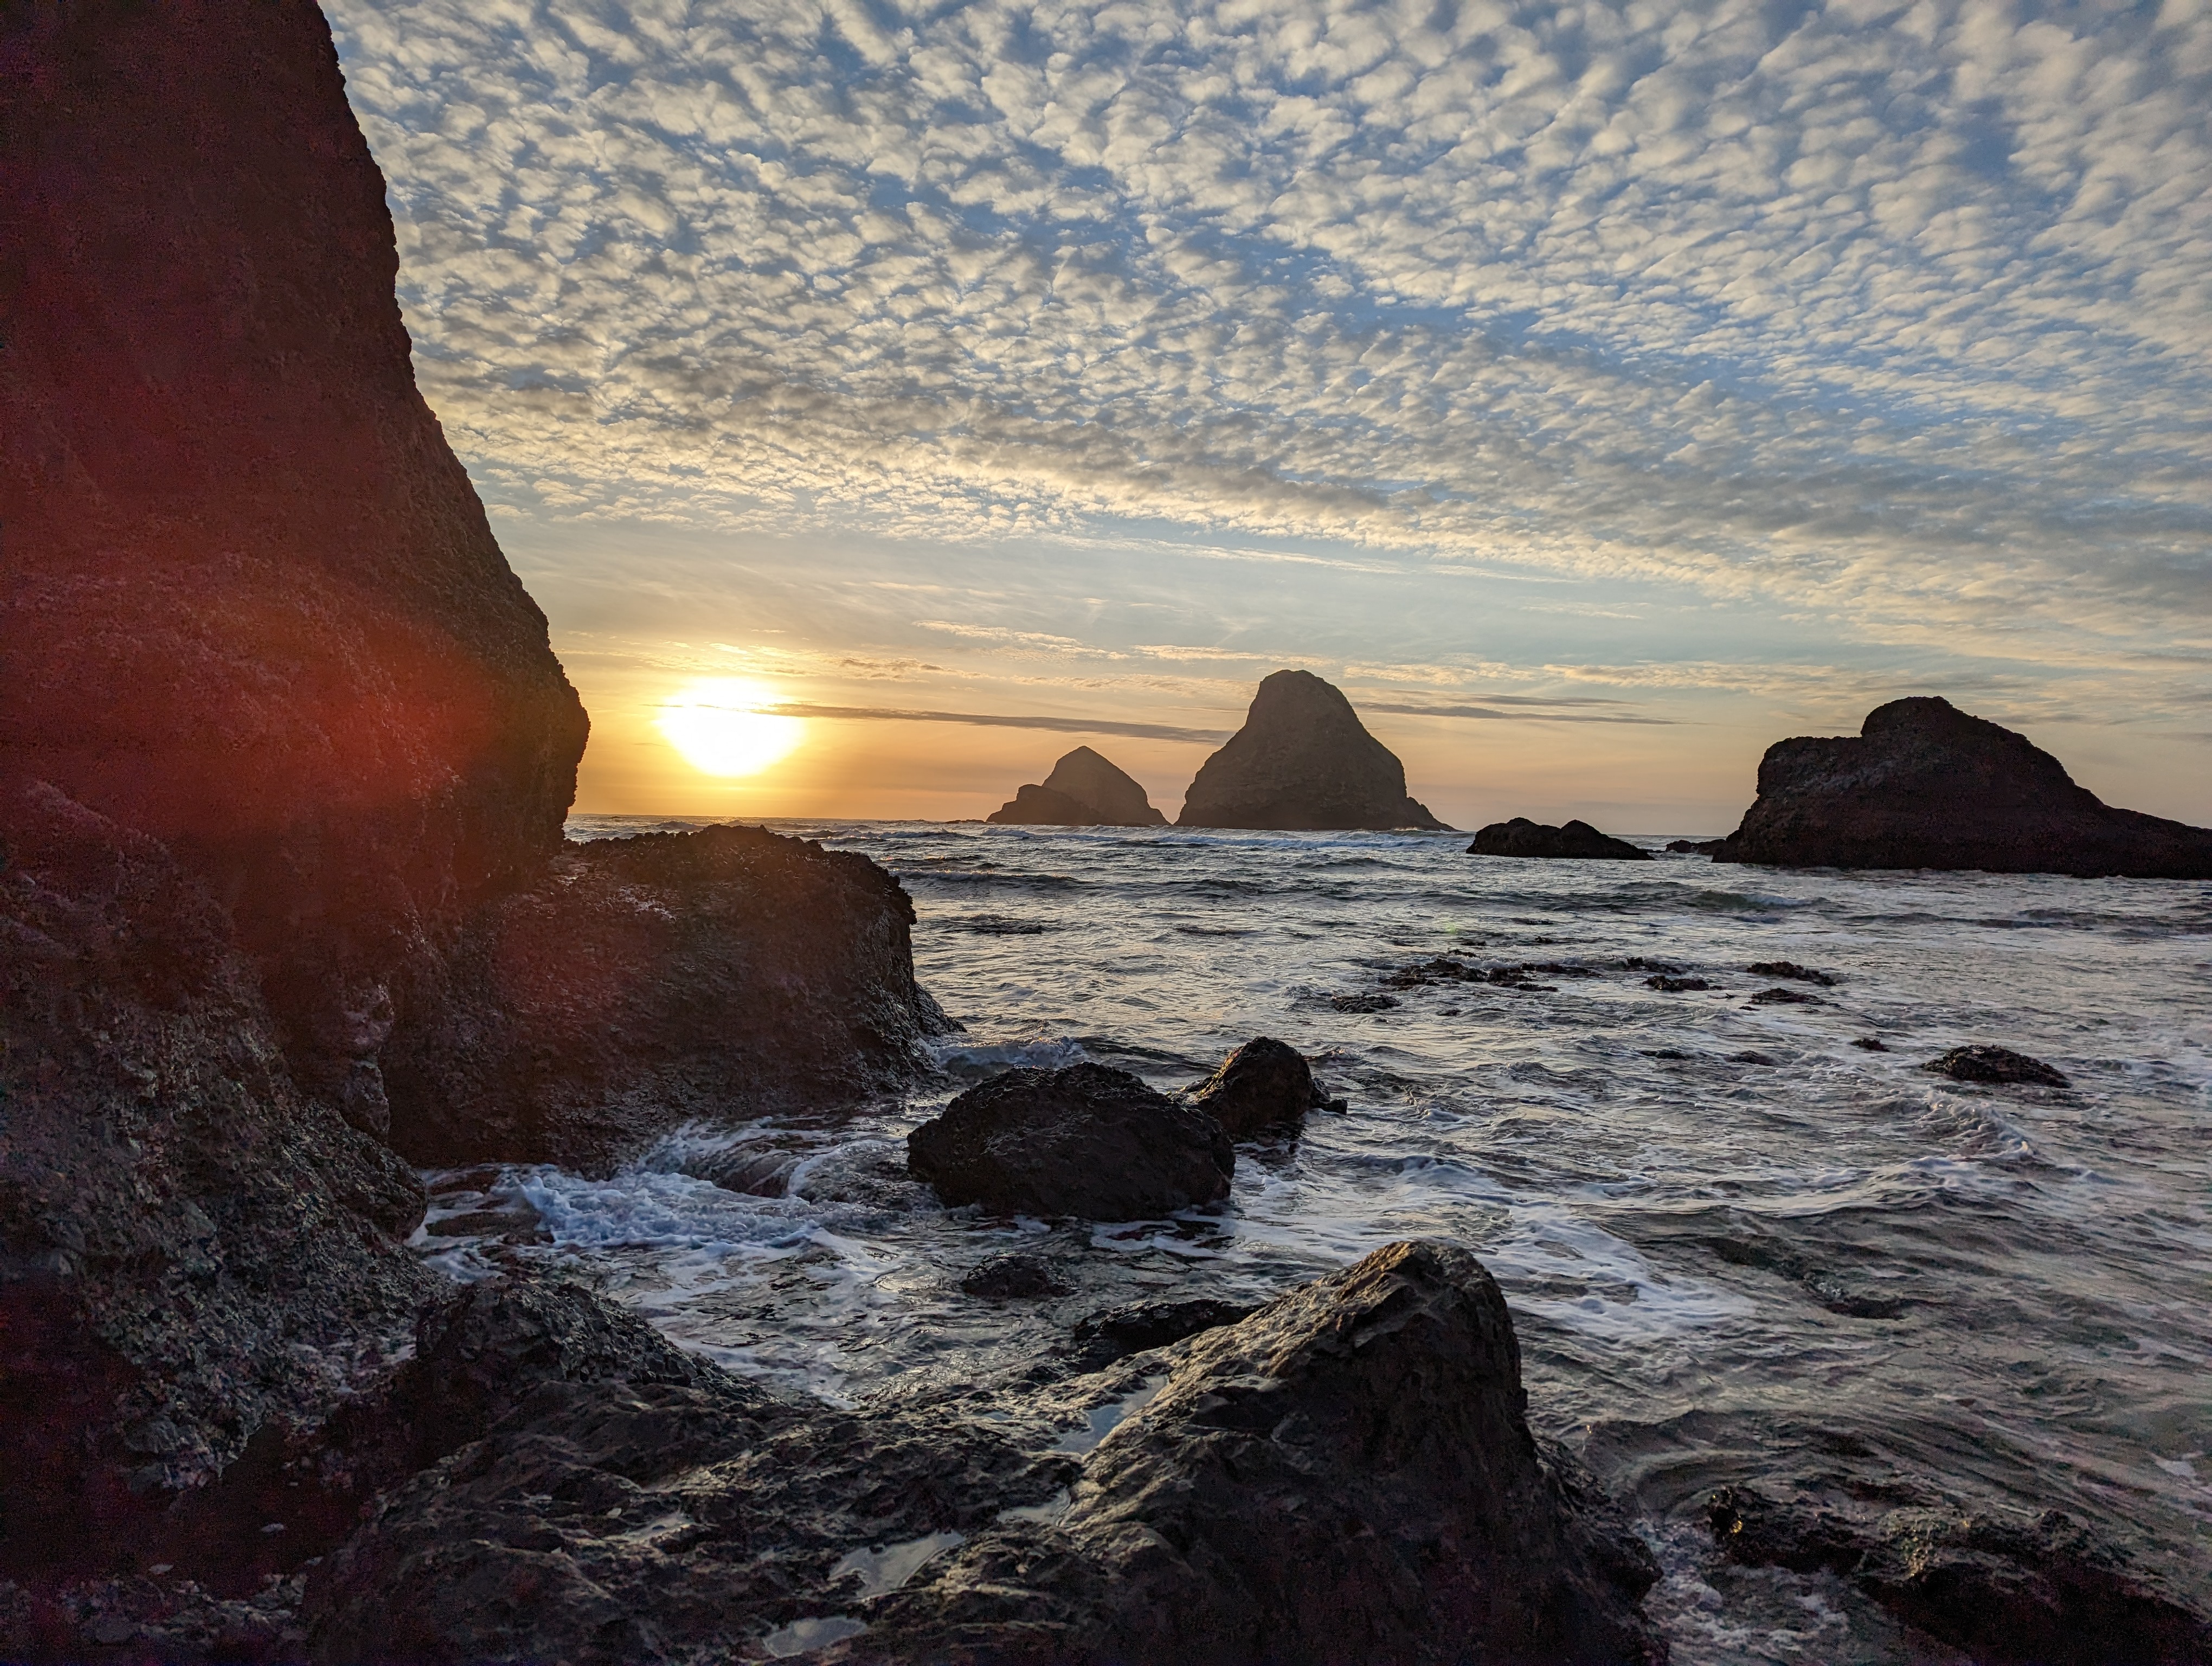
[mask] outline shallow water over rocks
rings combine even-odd
[[[2212,1596],[2212,885],[1718,867],[1693,854],[1625,865],[1486,860],[1450,836],[844,824],[778,826],[875,857],[915,895],[917,972],[967,1031],[943,1043],[944,1092],[860,1118],[691,1127],[606,1181],[537,1167],[437,1175],[422,1253],[462,1278],[515,1256],[556,1261],[634,1305],[678,1341],[748,1374],[842,1402],[1019,1367],[1103,1310],[1152,1299],[1254,1303],[1401,1237],[1446,1235],[1474,1249],[1503,1285],[1520,1329],[1534,1425],[1574,1446],[1638,1512],[1669,1576],[1650,1601],[1683,1663],[1931,1658],[1834,1575],[1732,1566],[1711,1550],[1703,1503],[1724,1483],[2075,1513],[2203,1607]],[[1229,1202],[1161,1221],[1057,1225],[946,1209],[905,1175],[903,1136],[956,1091],[1009,1065],[1100,1061],[1181,1088],[1259,1033],[1291,1042],[1347,1112],[1310,1116],[1302,1139],[1241,1146]],[[2057,1067],[2071,1088],[1960,1084],[1919,1067],[1966,1043],[2001,1044]],[[983,1264],[1017,1253],[1045,1269],[999,1298],[962,1288]],[[1791,982],[1809,1001],[1755,1003],[1779,961],[1834,978]],[[578,817],[574,837],[672,824]]]

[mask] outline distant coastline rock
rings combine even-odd
[[[1016,798],[986,819],[1001,824],[1056,825],[1150,826],[1167,824],[1164,814],[1151,805],[1143,786],[1090,746],[1079,746],[1061,757],[1042,785],[1029,783],[1019,787]]]
[[[1691,854],[1711,856],[1717,854],[1726,842],[1723,838],[1705,840],[1691,839],[1679,839],[1668,842],[1664,848],[1668,854]]]
[[[1591,860],[1651,860],[1650,853],[1629,842],[1605,835],[1583,820],[1571,820],[1562,826],[1542,825],[1522,817],[1481,828],[1467,850],[1470,854],[1509,857]]]
[[[1345,695],[1324,680],[1304,671],[1283,670],[1262,680],[1240,731],[1202,764],[1188,790],[1177,826],[1266,830],[1449,830],[1407,794],[1402,763],[1365,730]]]
[[[1088,1062],[1057,1071],[1018,1067],[955,1097],[941,1115],[919,1127],[908,1138],[908,1169],[951,1205],[980,1204],[995,1213],[1111,1220],[1149,1219],[1227,1196],[1235,1159],[1229,1135],[1212,1116],[1161,1094],[1132,1073]]]
[[[2107,806],[2072,781],[2058,761],[2014,732],[1958,710],[1939,696],[1892,701],[1869,713],[1857,738],[1786,739],[1769,748],[1759,767],[1758,799],[1714,855],[1719,861],[1858,869],[1911,868],[2170,879],[2212,879],[2212,830]]]
[[[445,955],[424,962],[400,991],[405,1016],[383,1049],[394,1146],[418,1164],[453,1166],[476,1161],[550,1162],[597,1174],[688,1117],[854,1104],[894,1091],[926,1072],[921,1041],[954,1027],[913,976],[910,936],[914,905],[897,882],[866,858],[758,829],[719,824],[696,830],[570,843],[533,885],[478,911]]]
[[[1235,1140],[1270,1130],[1297,1131],[1309,1110],[1324,1108],[1328,1100],[1316,1085],[1308,1060],[1287,1044],[1265,1037],[1254,1038],[1234,1050],[1212,1076],[1191,1092],[1191,1104],[1217,1120]]]

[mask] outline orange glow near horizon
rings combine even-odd
[[[750,679],[714,678],[690,683],[662,706],[656,723],[665,739],[694,769],[709,776],[732,778],[755,775],[786,757],[805,742],[807,726],[803,719],[774,714],[761,708],[775,704],[779,696],[765,684]]]

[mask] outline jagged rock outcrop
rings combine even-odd
[[[550,1161],[598,1172],[682,1121],[853,1104],[896,1091],[927,1069],[921,1042],[953,1027],[912,974],[912,902],[896,881],[865,857],[753,828],[723,826],[571,844],[531,886],[481,909],[453,948],[403,990],[408,1015],[384,1049],[395,1146],[417,1162]]]
[[[2058,761],[2014,732],[1958,710],[1939,696],[1893,701],[1869,713],[1857,738],[1787,739],[1769,747],[1759,767],[1758,799],[1713,854],[1716,860],[1794,866],[1953,869],[2178,879],[2212,879],[2212,830],[2109,806],[2072,781]]]
[[[295,1086],[251,961],[233,948],[226,911],[157,842],[99,816],[42,781],[0,781],[0,1444],[6,1476],[0,1514],[0,1578],[56,1578],[83,1569],[162,1560],[210,1581],[254,1572],[270,1517],[252,1483],[225,1474],[252,1445],[274,1454],[288,1429],[313,1424],[406,1336],[415,1306],[441,1282],[399,1245],[423,1214],[422,1183],[392,1152]]]
[[[497,1384],[481,1435],[382,1500],[360,1531],[313,1572],[305,1606],[319,1660],[657,1662],[811,1651],[823,1661],[1248,1666],[1359,1660],[1628,1666],[1663,1657],[1638,1607],[1656,1566],[1571,1459],[1530,1435],[1510,1316],[1480,1263],[1455,1245],[1401,1243],[1243,1316],[1222,1305],[1131,1341],[1149,1351],[1063,1379],[1040,1370],[929,1396],[884,1396],[850,1412],[783,1401],[641,1336],[631,1374],[598,1366],[589,1294],[484,1286],[425,1330],[483,1341],[440,1348],[437,1371]],[[1112,1430],[1086,1456],[1068,1451],[1064,1433],[1103,1420]],[[517,1300],[543,1310],[503,1318]]]
[[[908,1168],[952,1205],[979,1204],[996,1213],[1116,1220],[1147,1219],[1227,1196],[1235,1159],[1229,1135],[1212,1117],[1157,1091],[1130,1073],[1087,1062],[1057,1071],[1023,1067],[1003,1073],[955,1097],[941,1113],[908,1136]]]
[[[1177,826],[1274,830],[1442,829],[1445,826],[1407,793],[1403,765],[1366,731],[1342,692],[1310,672],[1285,669],[1262,680],[1241,730],[1201,765],[1188,793]]]
[[[1286,1043],[1265,1037],[1254,1038],[1232,1051],[1213,1074],[1190,1091],[1191,1104],[1218,1122],[1232,1140],[1242,1140],[1267,1131],[1296,1132],[1309,1110],[1326,1107],[1328,1099],[1316,1085],[1308,1060]]]
[[[382,1115],[374,1063],[395,964],[558,848],[586,721],[549,646],[545,620],[501,556],[470,482],[417,391],[393,287],[398,258],[381,178],[347,104],[327,26],[310,0],[213,0],[185,9],[94,3],[21,12],[0,37],[0,509],[9,593],[0,615],[0,757],[120,824],[155,836],[228,909],[307,1084],[373,1128]]]
[[[2062,1072],[2043,1061],[2002,1047],[1976,1044],[1954,1048],[1921,1067],[1924,1070],[1964,1082],[1995,1085],[2031,1085],[2063,1089],[2070,1087],[2070,1081]]]
[[[1506,857],[1596,860],[1651,860],[1650,853],[1626,841],[1607,836],[1587,823],[1575,818],[1560,826],[1537,824],[1526,818],[1514,818],[1509,821],[1486,825],[1477,833],[1468,853]]]
[[[1141,826],[1165,824],[1165,816],[1151,804],[1143,786],[1090,747],[1081,746],[1063,756],[1042,785],[1028,784],[1019,787],[1016,799],[987,818],[989,822],[1004,824]]]

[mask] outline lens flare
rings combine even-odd
[[[775,703],[777,696],[766,684],[742,679],[708,679],[688,685],[663,706],[657,725],[665,738],[692,767],[710,776],[737,777],[755,775],[786,757],[805,739],[805,721],[764,712],[758,708]]]

